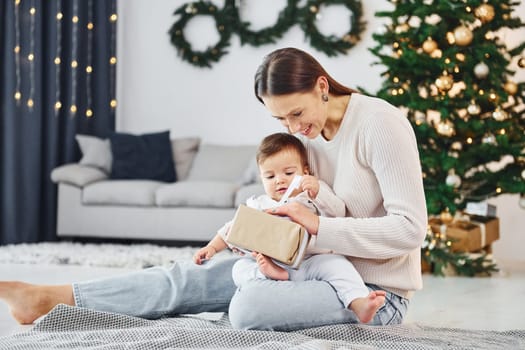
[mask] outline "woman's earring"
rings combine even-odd
[[[326,94],[322,94],[322,99],[324,102],[328,102],[328,96]]]

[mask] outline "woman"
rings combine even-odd
[[[413,291],[421,288],[420,248],[426,232],[427,218],[420,163],[414,133],[408,121],[399,110],[382,100],[361,95],[335,81],[311,55],[293,48],[286,48],[275,51],[266,57],[255,74],[255,95],[270,112],[291,133],[299,135],[307,149],[312,173],[326,182],[346,205],[347,212],[345,218],[330,218],[317,216],[294,203],[271,210],[274,214],[288,216],[316,237],[316,243],[319,248],[330,249],[349,258],[363,278],[370,290],[387,290],[385,305],[377,313],[371,323],[379,325],[400,323],[407,310],[408,301]],[[294,329],[332,323],[355,322],[355,315],[346,312],[338,305],[328,284],[317,282],[290,283],[270,287],[265,280],[237,291],[230,305],[230,321],[239,328],[265,328],[271,325],[277,329]],[[279,321],[264,310],[279,310],[283,318]],[[247,315],[243,313],[250,301],[258,306]],[[321,192],[317,195],[321,197],[326,194]]]
[[[385,302],[369,324],[380,325],[400,323],[405,315],[412,292],[421,288],[420,248],[426,232],[427,218],[420,166],[415,137],[410,125],[400,111],[382,100],[361,95],[335,81],[312,56],[293,47],[273,51],[264,59],[255,76],[255,94],[275,118],[292,133],[297,134],[306,145],[313,174],[330,185],[335,193],[346,205],[346,218],[319,217],[294,203],[272,210],[272,214],[288,216],[316,237],[317,246],[347,256],[361,275],[370,290],[386,290]],[[291,330],[337,323],[358,323],[355,314],[344,307],[329,284],[321,281],[292,282],[288,281],[254,280],[236,291],[231,276],[231,268],[237,258],[197,265],[192,262],[178,263],[169,269],[154,268],[103,280],[56,286],[39,286],[16,282],[0,282],[0,297],[10,305],[13,314],[20,323],[31,323],[59,303],[149,318],[207,311],[229,311],[230,321],[235,328],[250,329]]]

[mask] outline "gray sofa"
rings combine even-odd
[[[202,144],[198,138],[184,138],[171,140],[172,151],[177,181],[170,183],[148,180],[115,180],[110,178],[111,152],[109,141],[87,136],[77,136],[83,156],[79,163],[68,164],[58,167],[52,171],[51,178],[58,186],[57,235],[61,237],[80,237],[174,241],[206,241],[212,238],[220,227],[232,218],[238,205],[245,202],[249,196],[263,194],[263,188],[259,181],[255,160],[255,146],[249,145],[238,146]]]

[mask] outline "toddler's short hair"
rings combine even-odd
[[[308,161],[307,152],[305,147],[301,141],[296,137],[290,134],[286,133],[275,133],[267,136],[262,140],[257,150],[256,159],[258,165],[269,157],[275,154],[284,150],[291,150],[297,152],[301,158],[301,162],[303,166],[308,166]]]

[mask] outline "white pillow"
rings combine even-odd
[[[262,183],[260,175],[259,167],[258,165],[255,157],[253,157],[248,166],[245,170],[240,181],[240,185],[242,185],[242,186],[251,184],[256,183]]]
[[[88,166],[83,166],[79,164],[75,163],[72,163],[60,166],[52,170],[51,174],[51,178],[54,183],[58,183],[63,182],[68,183],[74,185],[78,187],[83,187],[91,183],[106,179],[107,179],[107,174],[100,170],[100,169]]]
[[[112,157],[111,146],[109,139],[103,139],[93,136],[78,134],[76,138],[82,153],[82,157],[78,164],[99,168],[108,174],[112,173],[111,172]]]
[[[252,145],[237,145],[239,146],[226,145],[201,144],[194,160],[189,174],[187,180],[194,181],[228,181],[238,183],[242,182],[245,171],[255,156],[256,150],[256,146]]]
[[[177,181],[185,180],[188,176],[194,157],[198,150],[200,142],[200,137],[186,137],[184,138],[176,138],[171,140],[172,150],[177,177]]]

